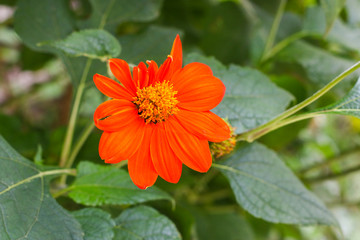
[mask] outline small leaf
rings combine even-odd
[[[108,204],[115,205],[122,205],[135,204],[153,200],[168,200],[172,201],[172,198],[166,193],[156,187],[152,187],[145,190],[141,190],[133,184],[127,172],[126,171],[108,166],[103,166],[83,161],[78,166],[78,176],[73,185],[70,187],[71,191],[69,195],[75,202],[89,206],[99,206]]]
[[[115,223],[110,214],[102,210],[94,208],[86,208],[71,213],[78,220],[81,225],[84,232],[84,240],[96,240],[100,239],[105,240],[109,240],[113,239],[114,235],[113,229],[115,225]]]
[[[335,103],[328,106],[324,108],[317,110],[313,111],[316,112],[323,113],[338,114],[354,116],[360,118],[360,77],[355,85],[347,95],[343,98]]]
[[[125,210],[120,216],[115,219],[116,224],[115,231],[115,236],[114,240],[136,240],[140,239],[149,240],[180,240],[181,236],[176,227],[166,216],[162,215],[152,208],[145,206],[140,206]]]
[[[37,149],[35,156],[34,155],[34,160],[35,164],[39,165],[43,165],[43,159],[42,157],[43,151],[42,147],[39,143]]]
[[[226,87],[226,93],[221,103],[214,109],[212,111],[218,115],[229,120],[232,126],[236,127],[236,133],[241,133],[256,127],[265,123],[284,111],[293,98],[289,93],[273,84],[268,77],[255,69],[239,67],[231,64],[229,69],[213,58],[206,58],[196,54],[192,54],[187,57],[187,63],[197,61],[209,65],[213,71],[214,75],[222,80]]]
[[[241,206],[255,216],[276,223],[301,224],[307,225],[314,224],[336,225],[337,223],[332,215],[318,198],[308,191],[292,172],[285,165],[273,151],[258,143],[254,143],[245,146],[244,148],[238,150],[218,167],[221,171],[229,180],[237,201]]]
[[[143,62],[147,60],[153,60],[156,62],[163,62],[168,54],[170,54],[171,47],[176,35],[181,32],[180,30],[169,28],[154,26],[150,26],[147,30],[137,35],[133,35],[123,36],[119,38],[119,40],[123,47],[121,58],[129,62],[137,65],[139,62]],[[157,43],[161,42],[161,44]]]
[[[50,171],[44,172],[40,171],[33,163],[24,158],[8,145],[4,139],[0,136],[0,225],[0,239],[4,240],[17,239],[47,239],[51,240],[76,239],[81,240],[83,234],[79,223],[51,197],[45,177]]]
[[[47,43],[42,43],[45,45],[49,45],[69,55],[74,57],[83,56],[91,58],[101,59],[105,59],[118,56],[121,50],[121,46],[114,36],[104,30],[94,29],[87,30],[83,30],[78,32],[73,33],[63,40],[55,41]]]

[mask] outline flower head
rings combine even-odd
[[[211,70],[207,65],[195,62],[182,67],[182,47],[179,35],[175,39],[170,55],[160,67],[153,61],[147,61],[148,66],[142,62],[131,71],[128,64],[122,59],[110,59],[109,63],[111,71],[119,82],[98,74],[94,74],[94,83],[101,92],[112,99],[100,104],[94,114],[95,126],[104,131],[100,139],[99,148],[100,157],[107,163],[117,163],[128,158],[128,168],[131,179],[140,188],[144,189],[154,184],[158,176],[171,183],[177,183],[181,177],[182,163],[196,171],[205,172],[210,168],[212,161],[208,141],[220,142],[230,138],[230,130],[227,124],[219,117],[209,111],[219,104],[225,94],[225,86],[218,78],[214,77]]]

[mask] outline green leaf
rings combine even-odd
[[[120,37],[119,40],[123,47],[121,58],[129,62],[137,65],[141,61],[143,62],[147,60],[153,60],[158,63],[162,63],[170,53],[173,42],[177,34],[181,33],[181,31],[176,29],[155,26],[151,26],[143,32],[137,35],[131,35]],[[161,42],[161,44],[158,43]]]
[[[354,116],[360,118],[360,77],[355,85],[347,95],[340,100],[335,103],[328,106],[324,108],[317,110],[313,111],[316,112],[323,113],[338,114]]]
[[[126,171],[108,166],[107,167],[84,161],[78,165],[78,176],[72,186],[70,187],[71,191],[69,195],[75,202],[89,206],[98,206],[110,204],[113,205],[122,205],[135,204],[153,200],[168,200],[172,201],[172,198],[166,193],[156,187],[152,187],[145,190],[141,190],[133,184],[127,172]]]
[[[292,62],[296,62],[303,68],[307,75],[310,81],[316,84],[323,86],[329,82],[338,75],[348,68],[354,64],[354,62],[344,58],[333,55],[330,53],[317,47],[311,45],[303,41],[298,41],[291,44],[279,53],[278,58],[282,61],[287,63]],[[354,77],[354,73],[349,76]],[[355,71],[358,73],[360,71]]]
[[[254,240],[254,233],[249,224],[241,215],[234,213],[204,213],[206,214],[196,215],[197,219],[196,224],[197,231],[199,239],[214,240],[224,239],[231,240]]]
[[[360,36],[360,29],[356,27],[352,27],[346,24],[340,19],[334,21],[333,26],[329,32],[326,40],[329,42],[338,44],[350,50],[354,50],[360,53],[360,45],[358,40]],[[326,31],[326,27],[325,14],[322,8],[318,7],[308,8],[307,10],[304,22],[303,32],[316,37],[321,37],[324,33]]]
[[[109,240],[113,239],[114,235],[113,229],[115,225],[115,223],[110,214],[102,210],[94,208],[86,208],[71,213],[80,223],[84,232],[84,240],[99,240],[97,239],[105,240]]]
[[[126,0],[104,0],[100,1],[96,0],[90,0],[92,7],[92,14],[88,20],[79,22],[80,28],[104,28],[109,30],[112,32],[115,30],[116,26],[123,22],[134,21],[139,22],[150,21],[154,19],[159,16],[162,3],[162,0],[134,0],[130,1]]]
[[[327,27],[326,23],[325,14],[324,10],[320,7],[311,7],[306,9],[306,10],[303,27],[302,31],[309,34],[321,36],[325,33]]]
[[[343,22],[339,20],[336,20],[332,29],[328,35],[328,41],[330,41],[339,44],[339,45],[344,47],[347,49],[355,51],[360,54],[360,44],[358,40],[360,37],[360,30],[359,28],[351,27],[347,25]]]
[[[357,0],[347,0],[345,1],[345,5],[347,16],[347,20],[350,24],[355,26],[360,24],[360,17],[359,13],[360,9],[360,2]]]
[[[70,77],[74,86],[77,87],[78,83],[82,77],[86,64],[88,58],[82,57],[75,58],[67,56],[63,53],[59,53],[59,56],[64,64],[66,68],[66,70]],[[101,75],[106,75],[107,73],[107,64],[97,59],[93,59],[91,63],[89,71],[87,75],[87,77],[86,81],[93,85],[92,76],[96,73],[103,74]]]
[[[232,65],[228,68],[224,66],[213,58],[206,58],[196,54],[190,54],[186,60],[188,63],[198,61],[206,64],[210,66],[214,73],[214,75],[222,80],[226,87],[226,92],[222,102],[212,111],[215,113],[224,118],[228,118],[232,126],[236,127],[236,133],[241,133],[261,125],[265,123],[277,115],[283,112],[293,98],[288,92],[278,87],[265,75],[254,69],[241,67],[234,65]]]
[[[149,240],[180,240],[181,236],[176,227],[166,216],[162,215],[152,208],[145,206],[140,206],[125,210],[120,216],[115,219],[116,224],[115,231],[115,236],[114,240],[136,240],[140,239]]]
[[[41,171],[31,162],[24,158],[8,145],[4,139],[0,136],[0,225],[0,239],[4,240],[17,239],[47,239],[52,240],[75,239],[82,239],[82,231],[79,223],[50,196],[48,183],[44,176],[59,174],[63,170]]]
[[[121,51],[121,47],[119,43],[116,38],[106,31],[97,29],[89,29],[73,33],[64,39],[62,40],[45,43],[41,45],[48,45],[53,47],[63,52],[68,55],[75,57],[84,56],[90,58],[100,59],[105,60],[108,58],[117,57]]]
[[[237,201],[242,207],[253,215],[271,222],[279,223],[298,224],[302,224],[306,225],[315,224],[336,225],[337,222],[321,201],[305,188],[295,175],[288,169],[275,152],[258,143],[252,143],[238,150],[220,165],[216,165],[229,180]]]
[[[326,32],[328,32],[331,28],[333,24],[338,16],[345,3],[345,0],[320,0],[321,4],[321,6],[323,9],[325,13],[327,28]]]
[[[15,29],[17,33],[27,46],[35,50],[52,51],[46,46],[38,46],[37,44],[41,42],[63,39],[65,37],[73,31],[75,23],[71,12],[69,8],[69,0],[59,0],[55,1],[51,0],[18,0],[17,9],[15,13],[14,20]]]

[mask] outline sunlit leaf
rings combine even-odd
[[[78,166],[78,176],[71,188],[69,195],[75,202],[89,206],[114,205],[126,205],[139,203],[154,200],[168,200],[172,201],[172,198],[166,193],[156,187],[152,187],[145,190],[142,190],[135,186],[131,180],[127,172],[121,169],[113,168],[109,166],[103,166],[83,161]]]
[[[51,240],[76,239],[82,240],[82,231],[79,223],[50,196],[48,182],[45,178],[47,175],[56,174],[52,171],[40,171],[35,164],[24,158],[8,145],[4,139],[0,135],[0,225],[0,239],[4,240],[21,239],[47,239]]]
[[[75,57],[84,56],[90,58],[94,58],[105,59],[113,57],[117,57],[120,53],[121,47],[119,43],[116,38],[106,31],[97,29],[89,29],[73,33],[64,39],[47,43],[43,43],[44,45],[48,45],[53,47],[63,52],[68,55]]]
[[[129,209],[125,210],[120,216],[115,219],[116,224],[115,231],[115,236],[114,240],[136,240],[140,239],[149,240],[180,240],[181,236],[176,227],[167,217],[161,214],[154,209],[149,207],[143,206],[139,206]]]
[[[268,77],[257,70],[233,65],[228,68],[224,66],[213,58],[206,58],[196,54],[192,54],[187,57],[187,62],[193,62],[197,61],[207,64],[212,68],[214,75],[222,80],[226,87],[226,92],[222,101],[213,111],[220,116],[229,120],[232,125],[236,128],[236,133],[241,133],[265,123],[285,110],[293,98],[289,93],[273,84]]]
[[[238,203],[245,209],[253,215],[271,222],[279,223],[298,224],[302,224],[306,225],[315,224],[336,225],[337,222],[321,201],[308,191],[298,179],[285,165],[275,153],[259,143],[252,143],[238,150],[218,167],[224,175],[228,178]]]
[[[81,225],[84,232],[84,240],[109,240],[113,239],[114,235],[113,229],[115,225],[115,223],[110,214],[102,210],[94,208],[86,208],[71,213],[78,220]]]

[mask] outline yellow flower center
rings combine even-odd
[[[137,88],[137,95],[134,99],[133,103],[137,106],[139,116],[144,119],[145,123],[158,123],[166,120],[170,116],[177,113],[179,110],[176,106],[178,102],[179,102],[175,96],[178,92],[173,90],[173,85],[166,81],[154,83],[155,85],[142,88],[142,89]]]

